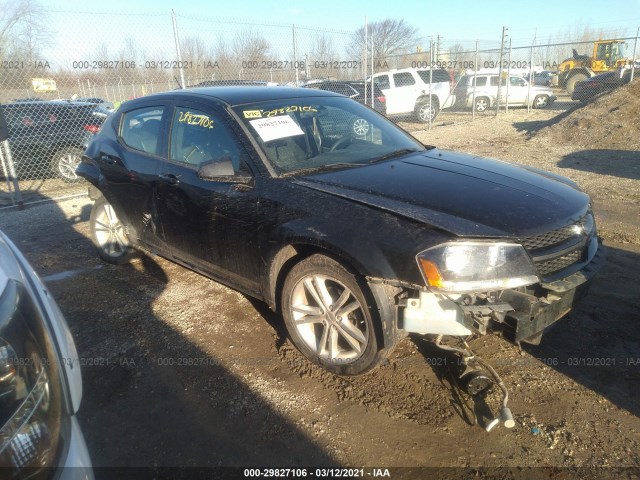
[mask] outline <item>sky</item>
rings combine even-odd
[[[387,18],[403,19],[418,29],[427,46],[430,37],[439,35],[444,45],[459,43],[470,45],[476,40],[494,44],[499,42],[503,25],[507,26],[514,45],[529,45],[535,36],[539,42],[557,39],[564,35],[577,36],[587,27],[595,31],[615,31],[616,35],[635,36],[640,23],[640,0],[563,0],[559,1],[477,0],[436,1],[432,0],[385,1],[375,0],[353,2],[329,0],[322,2],[274,0],[209,1],[143,0],[111,0],[107,2],[91,2],[72,0],[39,0],[40,4],[53,11],[48,19],[56,33],[45,54],[53,57],[80,58],[96,50],[97,45],[105,45],[109,51],[126,36],[131,36],[149,52],[162,43],[166,46],[171,45],[172,33],[169,13],[175,9],[181,38],[195,35],[212,42],[219,35],[233,35],[249,29],[282,42],[279,52],[290,50],[289,33],[292,25],[334,31],[338,41],[346,44],[349,33],[362,26],[366,18],[370,22]],[[231,23],[209,23],[205,19],[223,20]],[[304,40],[306,31],[301,29],[299,35]],[[99,12],[110,15],[95,15]]]
[[[402,18],[417,27],[426,30],[438,29],[439,33],[463,39],[481,39],[499,35],[504,24],[521,38],[531,38],[537,29],[539,34],[549,35],[572,29],[577,26],[589,25],[595,28],[606,28],[620,26],[636,30],[640,25],[640,0],[571,0],[553,1],[545,0],[529,1],[507,0],[458,0],[454,2],[443,0],[420,0],[385,1],[375,0],[353,2],[330,0],[322,2],[275,0],[210,1],[196,0],[179,2],[175,0],[112,0],[108,2],[91,2],[72,0],[40,0],[43,5],[57,10],[150,13],[165,13],[173,9],[179,14],[198,18],[202,17],[230,19],[291,25],[295,24],[349,31],[363,24],[365,16],[371,21],[387,18]]]

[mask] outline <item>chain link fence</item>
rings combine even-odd
[[[0,98],[9,136],[0,149],[0,207],[26,203],[41,198],[56,198],[83,193],[87,186],[74,174],[81,155],[110,112],[129,99],[178,88],[225,85],[300,86],[327,89],[348,95],[379,110],[411,132],[523,108],[547,108],[561,111],[629,81],[637,74],[638,35],[629,33],[605,40],[560,38],[515,44],[506,28],[494,41],[450,41],[434,32],[422,32],[404,45],[387,50],[383,30],[364,24],[352,32],[298,25],[285,25],[182,16],[179,12],[141,15],[55,11],[46,14],[36,30],[32,24],[0,38]]]

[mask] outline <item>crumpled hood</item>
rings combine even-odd
[[[387,211],[434,226],[460,236],[495,237],[518,237],[537,234],[561,227],[579,219],[588,209],[589,197],[574,186],[571,181],[545,172],[541,173],[499,161],[440,149],[433,149],[408,155],[398,159],[362,167],[322,173],[296,178],[292,182],[310,188]]]

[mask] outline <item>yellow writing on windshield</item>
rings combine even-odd
[[[288,113],[295,112],[316,112],[318,111],[315,107],[309,106],[291,105],[267,111],[263,111],[266,117],[271,117]]]
[[[202,114],[195,114],[188,111],[184,112],[181,112],[178,120],[179,122],[210,129],[214,127],[214,121],[206,115]]]

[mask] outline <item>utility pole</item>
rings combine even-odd
[[[640,26],[637,31],[635,40],[634,45],[631,70],[630,79],[630,83],[634,78],[634,74],[636,66],[636,54],[637,48],[638,38],[640,34]]]
[[[496,109],[495,116],[498,116],[499,111],[501,90],[502,80],[502,66],[504,51],[505,43],[508,30],[506,26],[503,26],[502,33],[501,47],[500,49],[498,77],[498,87],[496,103]]]

